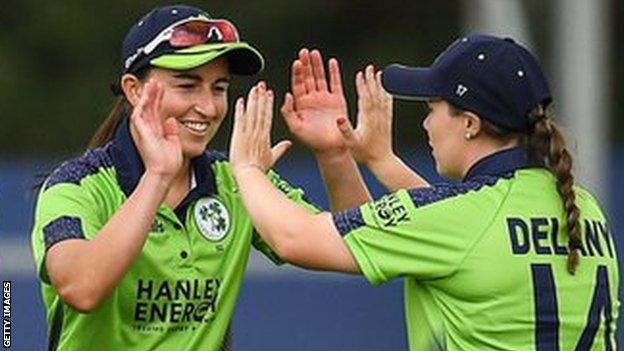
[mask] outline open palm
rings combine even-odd
[[[174,118],[167,118],[163,117],[162,102],[164,91],[162,85],[153,81],[149,81],[146,85],[143,93],[138,104],[134,109],[130,118],[133,135],[135,142],[145,166],[146,170],[171,178],[178,172],[182,165],[182,151],[181,144],[178,133],[178,125]]]
[[[343,91],[338,62],[334,59],[329,60],[329,84],[328,84],[321,55],[316,49],[310,52],[306,49],[302,49],[299,54],[299,58],[292,64],[292,94],[287,94],[282,109],[283,116],[291,132],[307,147],[316,153],[321,153],[345,149],[346,145],[337,125],[336,120],[347,117],[347,109]]]

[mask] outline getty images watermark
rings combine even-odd
[[[3,347],[8,349],[11,345],[11,285],[11,281],[3,281],[3,290],[2,301],[3,333]]]

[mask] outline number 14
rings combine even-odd
[[[535,317],[535,339],[537,351],[559,351],[559,319],[557,297],[551,264],[531,264],[534,291]],[[605,330],[604,341],[606,351],[613,351],[611,326],[612,320],[611,301],[607,266],[600,265],[596,272],[596,282],[589,312],[587,316],[586,325],[574,350],[579,351],[586,351],[590,350],[599,328],[601,317],[604,313]]]

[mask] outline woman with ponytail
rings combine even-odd
[[[256,49],[240,39],[236,28],[229,20],[213,18],[205,11],[191,6],[175,5],[155,8],[138,21],[128,32],[122,44],[121,75],[113,90],[118,96],[114,109],[95,134],[85,155],[62,163],[46,180],[39,194],[34,216],[32,245],[49,327],[49,350],[222,350],[231,350],[230,324],[251,247],[255,247],[276,263],[283,262],[256,234],[243,205],[226,156],[208,147],[227,115],[231,75],[255,75],[263,69],[264,59]],[[289,145],[286,141],[276,148],[263,174],[302,210],[317,212],[316,208],[304,200],[302,192],[281,179],[270,167]],[[263,81],[251,88],[249,96],[269,95],[272,107],[272,92]],[[332,169],[356,167],[346,150],[347,158],[333,158]],[[348,196],[339,197],[337,208],[348,208],[356,193],[351,185]],[[343,140],[336,129],[337,140]]]
[[[563,136],[550,114],[552,99],[547,79],[532,54],[511,39],[475,34],[452,43],[429,67],[388,66],[376,77],[370,68],[357,76],[360,113],[356,130],[344,118],[336,121],[355,160],[367,166],[392,193],[373,202],[341,212],[310,214],[290,204],[263,176],[261,171],[270,161],[269,120],[271,111],[257,112],[238,101],[230,154],[233,170],[244,203],[260,235],[283,259],[305,268],[361,274],[375,286],[400,277],[405,280],[405,313],[410,350],[557,350],[615,350],[619,278],[613,235],[598,203],[589,192],[574,184],[572,161]],[[390,100],[383,89],[395,97],[427,102],[429,112],[423,121],[438,173],[458,182],[430,185],[400,162],[391,149],[388,136],[391,124]],[[287,120],[297,117],[296,105],[282,109]]]

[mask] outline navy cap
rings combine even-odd
[[[382,84],[387,91],[398,98],[425,100],[440,98],[463,109],[473,112],[495,124],[513,131],[526,131],[530,129],[528,114],[538,103],[547,106],[552,100],[548,82],[536,59],[528,50],[511,39],[484,35],[472,35],[455,41],[428,67],[411,67],[395,64],[385,67],[382,74]]]
[[[198,19],[202,21],[224,21],[219,19],[214,19],[205,11],[195,7],[183,5],[173,5],[153,9],[135,24],[127,33],[122,43],[122,73],[133,73],[147,66],[151,66],[177,70],[191,69],[207,63],[219,57],[226,57],[229,63],[229,69],[232,74],[250,75],[260,72],[264,66],[264,59],[258,51],[247,43],[237,40],[233,42],[212,42],[184,48],[175,48],[166,40],[158,44],[153,50],[146,53],[144,48],[165,30],[179,23]]]

